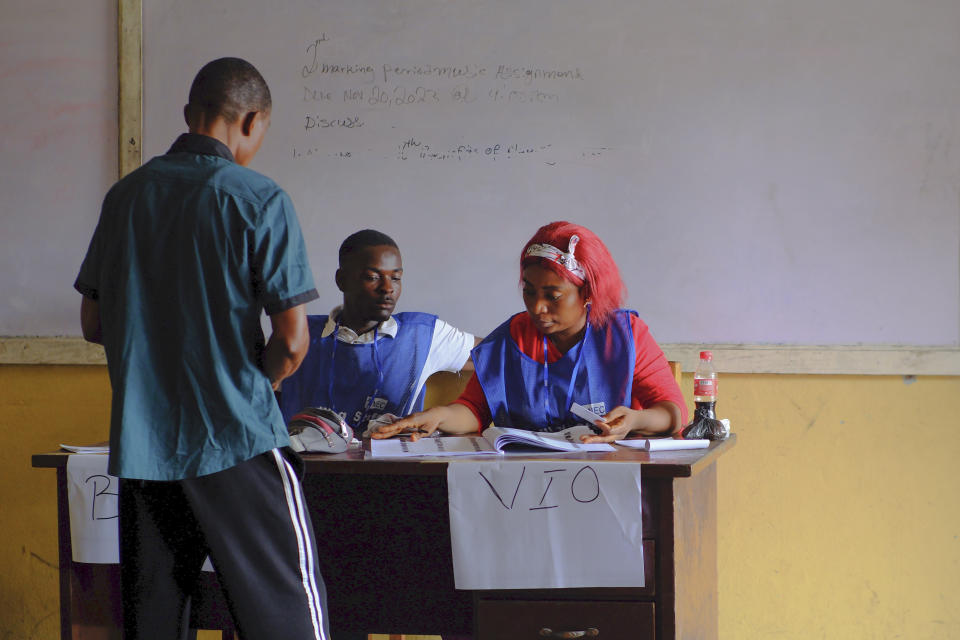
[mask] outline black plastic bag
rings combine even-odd
[[[722,423],[714,417],[713,412],[710,408],[702,407],[696,409],[691,423],[682,429],[681,434],[684,439],[697,439],[720,440],[725,439],[728,435],[726,429]]]

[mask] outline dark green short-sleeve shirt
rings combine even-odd
[[[289,196],[271,179],[235,163],[228,147],[210,137],[184,133],[166,155],[156,157],[114,185],[105,198],[98,224],[75,284],[76,290],[99,301],[103,341],[113,390],[109,472],[122,478],[171,480],[215,473],[276,447],[288,445],[287,433],[269,382],[259,365],[264,343],[260,322],[261,311],[272,314],[317,298],[300,228]]]

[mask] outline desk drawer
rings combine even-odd
[[[653,640],[655,636],[654,621],[654,604],[650,602],[548,601],[496,600],[480,599],[477,604],[476,616],[478,633],[477,640],[543,640],[547,638],[581,637],[587,640]],[[563,632],[587,632],[583,635],[563,635]],[[554,635],[550,635],[544,629],[550,630]]]

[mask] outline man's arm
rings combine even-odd
[[[272,332],[263,352],[263,370],[270,380],[274,389],[278,389],[282,380],[293,374],[300,365],[309,348],[309,334],[305,306],[302,304],[271,315]]]
[[[83,296],[81,306],[81,328],[84,339],[90,342],[98,344],[102,344],[102,333],[99,306],[99,302],[96,300],[87,296]]]
[[[471,357],[468,354],[466,361],[459,371],[462,373],[466,372],[471,374],[474,370],[474,365]],[[484,339],[479,336],[474,336],[474,347],[478,345]]]
[[[482,338],[461,330],[438,318],[436,321],[429,355],[424,369],[430,374],[440,371],[459,372],[473,372],[473,364],[470,354],[471,349],[481,342]]]

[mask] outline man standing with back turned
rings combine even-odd
[[[266,82],[253,66],[238,58],[222,58],[205,65],[194,79],[184,114],[189,128],[163,156],[156,157],[114,185],[105,197],[100,218],[74,287],[82,293],[81,322],[85,339],[104,344],[113,392],[109,471],[120,478],[119,503],[120,556],[125,639],[187,638],[190,594],[208,553],[217,572],[240,636],[246,640],[329,638],[325,589],[316,564],[316,545],[301,488],[302,463],[292,450],[272,389],[297,369],[309,345],[304,304],[317,297],[296,215],[289,197],[270,179],[246,168],[257,152],[270,122],[271,98]],[[259,318],[265,309],[273,332],[265,345]]]

